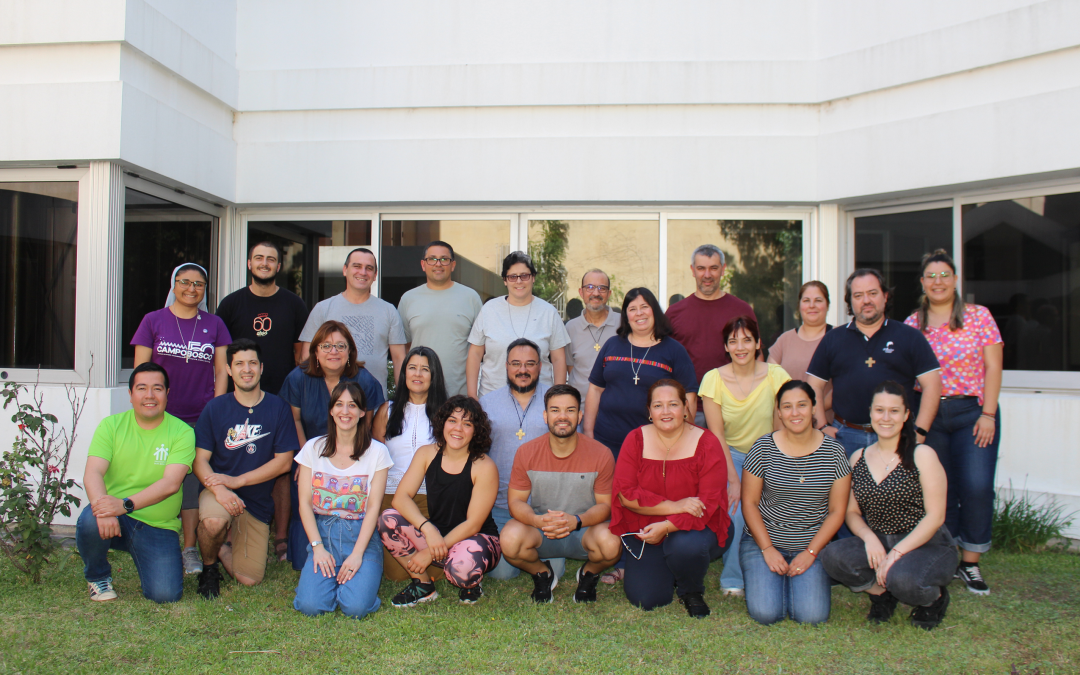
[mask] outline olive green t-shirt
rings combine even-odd
[[[182,464],[190,470],[195,457],[195,437],[193,429],[185,422],[167,413],[161,423],[152,430],[142,429],[137,423],[134,410],[106,417],[96,429],[87,455],[106,459],[110,465],[104,476],[106,491],[111,496],[123,499],[132,496],[162,478],[167,465]],[[181,531],[179,516],[183,494],[179,491],[160,502],[134,511],[131,517],[153,527]]]

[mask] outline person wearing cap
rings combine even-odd
[[[185,263],[175,268],[170,278],[171,285],[164,308],[146,313],[130,343],[135,346],[134,366],[149,362],[163,366],[172,386],[165,411],[194,427],[205,405],[216,396],[226,393],[229,379],[227,369],[226,350],[232,339],[223,321],[208,311],[206,301],[208,274],[204,268],[194,263]],[[202,573],[202,563],[196,548],[196,531],[199,520],[199,482],[192,472],[184,480],[181,516],[183,531],[184,574]]]

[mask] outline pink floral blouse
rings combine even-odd
[[[985,365],[983,351],[984,346],[1002,343],[1002,338],[998,327],[989,310],[983,306],[966,304],[962,330],[951,332],[946,324],[936,328],[929,326],[924,333],[941,365],[942,377],[942,396],[972,395],[977,397],[982,406],[985,383]],[[905,320],[905,324],[918,329],[918,316],[914,313]]]

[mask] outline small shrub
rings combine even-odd
[[[1073,522],[1075,512],[1065,513],[1064,508],[1051,496],[1037,497],[1025,490],[1019,491],[1013,489],[1011,483],[1009,489],[1000,491],[995,502],[995,510],[993,522],[993,538],[994,546],[1012,552],[1031,552],[1043,549],[1051,539],[1063,537],[1063,533]]]

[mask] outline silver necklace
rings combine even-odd
[[[185,362],[188,363],[190,358],[190,345],[193,340],[197,327],[197,321],[201,319],[201,313],[197,312],[195,319],[195,324],[193,327],[192,334],[188,341],[184,345],[188,354],[185,358]],[[182,344],[183,342],[183,337],[177,315],[174,314],[174,319],[176,323]]]
[[[515,434],[520,442],[524,438],[525,434],[524,427],[528,412],[532,404],[537,397],[534,390],[534,392],[530,399],[528,404],[525,408],[524,413],[518,416],[519,422],[519,429]],[[508,388],[508,395],[511,400],[513,409],[516,415],[520,407],[516,399]]]
[[[525,333],[527,332],[529,320],[531,317],[531,311],[533,303],[531,300],[529,303],[529,308],[527,316],[525,329],[521,335],[517,334],[513,321],[511,307],[508,298],[507,300],[508,316],[513,334],[518,338],[524,337]]]
[[[639,373],[641,368],[644,364],[644,361],[651,349],[651,346],[646,349],[646,351],[636,369],[634,368],[633,347],[634,345],[628,340],[630,343],[630,366],[634,375],[633,381],[636,386],[639,382]]]

